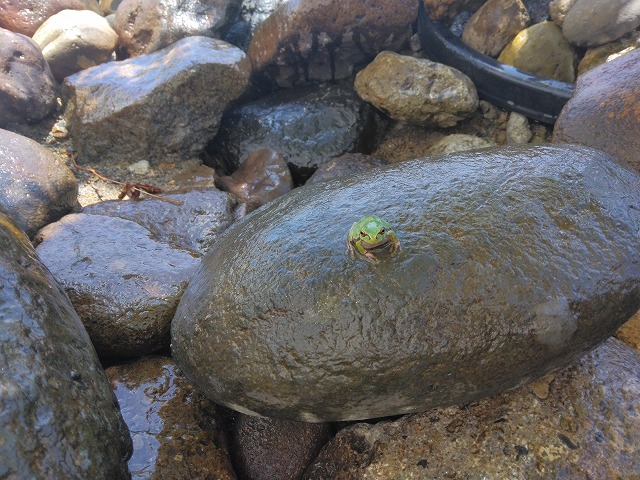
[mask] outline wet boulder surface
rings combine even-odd
[[[581,146],[539,146],[493,149],[411,161],[295,190],[231,227],[204,260],[182,298],[172,323],[173,358],[190,381],[212,399],[239,411],[293,420],[318,421],[361,419],[425,410],[437,406],[460,404],[510,389],[564,367],[605,340],[640,307],[640,209],[640,176],[601,152]],[[390,221],[402,244],[395,256],[381,254],[376,264],[346,255],[346,234],[354,221],[372,213]]]
[[[0,477],[9,479],[44,478],[84,478],[112,480],[129,478],[126,461],[132,447],[129,435],[98,359],[82,324],[68,299],[50,273],[37,257],[28,238],[0,211]]]

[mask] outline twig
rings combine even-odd
[[[185,204],[182,201],[171,199],[145,191],[145,190],[128,183],[118,181],[104,176],[93,168],[79,166],[76,161],[78,154],[72,151],[67,154],[68,155],[76,169],[88,172],[107,182],[123,186],[123,192],[126,192],[130,189],[157,199],[179,206]]]

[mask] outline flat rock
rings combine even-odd
[[[76,209],[78,205],[77,199],[78,189],[77,181],[71,170],[57,160],[53,154],[35,141],[12,132],[0,129],[0,203],[18,225],[22,229],[31,237],[40,229]]]
[[[572,83],[575,79],[575,54],[573,48],[564,37],[559,27],[554,22],[546,21],[527,28],[518,34],[507,46],[498,57],[498,61],[511,65],[523,71],[565,82]]]
[[[204,37],[187,37],[160,51],[119,62],[113,62],[90,68],[66,78],[65,85],[69,102],[65,113],[74,144],[79,153],[79,161],[91,163],[108,162],[134,162],[145,159],[154,165],[165,162],[178,161],[198,157],[207,142],[216,134],[223,111],[229,102],[243,93],[249,82],[250,63],[242,51],[222,41]]]
[[[323,2],[312,0],[302,0],[282,4],[266,19],[256,29],[247,52],[256,73],[261,80],[283,87],[314,81],[334,81],[349,77],[382,50],[396,51],[406,46],[412,31],[411,25],[417,20],[418,2],[407,0],[386,1],[382,0],[350,0]]]
[[[105,18],[94,12],[87,10],[63,10],[48,18],[33,35],[33,40],[40,46],[44,57],[50,67],[55,79],[60,83],[66,77],[82,70],[108,61],[115,50],[117,35]]]
[[[6,128],[16,123],[28,123],[37,122],[53,112],[56,104],[57,86],[50,69],[38,45],[31,39],[23,35],[0,28],[0,127]]]
[[[31,37],[42,24],[46,20],[53,15],[65,9],[84,10],[90,10],[96,13],[100,14],[101,10],[96,0],[0,0],[0,27]]]
[[[191,36],[200,36],[220,38],[226,29],[239,12],[241,0],[123,0],[115,13],[114,27],[118,35],[118,58],[122,59],[147,54],[164,48],[183,38]]]
[[[527,9],[521,0],[488,0],[474,14],[465,25],[462,35],[463,42],[472,48],[487,55],[496,57],[509,42],[522,30],[529,25],[530,17]]]
[[[640,25],[640,0],[576,0],[565,15],[562,27],[562,33],[572,44],[582,47],[597,46],[613,41],[634,30]]]
[[[640,50],[635,50],[623,56],[592,69],[579,77],[574,95],[565,105],[554,127],[553,143],[578,143],[602,150],[617,158],[627,162],[640,172],[640,158],[637,154],[640,149],[640,133],[637,127],[640,123]]]
[[[371,103],[394,119],[402,122],[424,126],[451,127],[477,109],[479,100],[476,88],[471,79],[457,69],[425,59],[420,59],[385,51],[376,56],[375,60],[356,75],[354,85],[361,98]]]
[[[134,357],[150,353],[167,346],[170,323],[179,299],[193,273],[200,263],[199,255],[185,249],[179,249],[154,239],[148,230],[132,221],[99,215],[71,214],[41,230],[35,239],[39,256],[65,290],[84,324],[99,355],[106,358]]]
[[[129,478],[126,461],[131,452],[131,442],[128,432],[86,331],[68,299],[49,271],[37,257],[28,239],[0,208],[0,413],[0,476],[9,479],[24,479],[31,478],[116,480]]]
[[[382,422],[375,425],[359,424],[343,429],[323,450],[304,476],[305,480],[335,479],[340,480],[407,478],[443,478],[532,480],[594,478],[632,479],[640,477],[640,417],[637,412],[640,393],[640,355],[614,338],[550,380],[546,398],[535,395],[533,386],[528,386],[468,405],[434,409],[419,415],[409,415],[392,422]]]
[[[578,146],[505,147],[457,154],[436,159],[418,159],[294,190],[230,228],[210,252],[182,297],[171,326],[173,357],[191,383],[213,400],[244,413],[315,422],[380,417],[469,402],[510,389],[564,367],[605,340],[640,307],[640,209],[628,207],[640,204],[640,175],[600,151]],[[373,213],[388,220],[402,245],[395,255],[380,251],[377,264],[346,253],[347,234],[353,222]]]
[[[133,221],[141,225],[151,232],[158,240],[187,248],[203,254],[209,250],[223,231],[236,220],[235,210],[238,205],[236,199],[230,195],[215,188],[199,188],[180,193],[170,193],[163,196],[182,205],[167,202],[163,200],[150,198],[134,201],[126,201],[116,200],[97,203],[83,208],[81,213],[111,216]]]
[[[177,369],[171,358],[162,356],[148,356],[126,364],[108,367],[106,372],[132,436],[134,451],[128,463],[132,478],[139,480],[153,478],[203,480],[236,480],[230,460],[225,437],[221,427],[219,407],[194,391]]]
[[[378,130],[382,125],[379,114],[368,104],[360,99],[351,87],[342,85],[316,87],[312,86],[284,90],[228,110],[223,118],[219,133],[207,147],[208,156],[204,160],[218,171],[232,173],[251,152],[261,148],[270,148],[284,155],[295,177],[306,179],[321,165],[330,159],[355,150],[364,151],[371,149]]]

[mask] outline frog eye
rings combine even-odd
[[[360,234],[361,235],[359,236],[364,237],[368,235],[363,231],[361,229]]]
[[[384,227],[379,230],[379,234],[381,234],[385,233],[385,229]]]

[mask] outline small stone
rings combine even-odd
[[[465,26],[462,37],[464,43],[480,52],[495,58],[515,36],[529,24],[530,19],[528,11],[521,0],[489,0],[478,9]]]
[[[354,85],[360,97],[369,102],[396,120],[416,125],[427,126],[450,127],[468,116],[477,109],[479,100],[475,86],[471,80],[461,72],[451,67],[428,60],[401,55],[388,51],[379,53],[375,60],[357,74]]]
[[[595,67],[602,64],[615,59],[640,47],[640,32],[634,31],[613,42],[601,46],[588,49],[578,66],[578,76]]]
[[[528,143],[532,136],[532,132],[527,117],[517,112],[511,112],[506,126],[506,141],[508,145],[524,144]]]
[[[133,163],[126,168],[132,173],[136,175],[140,175],[141,176],[147,174],[151,166],[148,160],[140,160],[140,161]]]
[[[640,353],[640,310],[629,320],[621,326],[615,334],[617,338],[631,347]]]
[[[33,35],[33,40],[40,46],[44,57],[47,61],[56,80],[61,82],[68,76],[85,69],[105,62],[109,60],[114,51],[117,39],[117,35],[105,18],[94,12],[87,10],[63,10],[46,20]]]
[[[554,379],[556,375],[552,374],[544,377],[536,381],[532,382],[528,385],[529,390],[540,399],[542,400],[546,399],[549,395],[550,384]]]
[[[549,5],[549,11],[551,19],[555,23],[561,28],[563,23],[566,15],[569,10],[577,0],[552,0]]]
[[[573,49],[564,37],[559,27],[552,22],[547,21],[532,26],[520,32],[502,52],[497,61],[511,65],[524,71],[545,77],[571,83],[575,80],[575,54]]]
[[[428,151],[429,155],[441,155],[490,147],[495,145],[494,143],[473,135],[461,134],[452,134],[443,138],[434,144]]]

